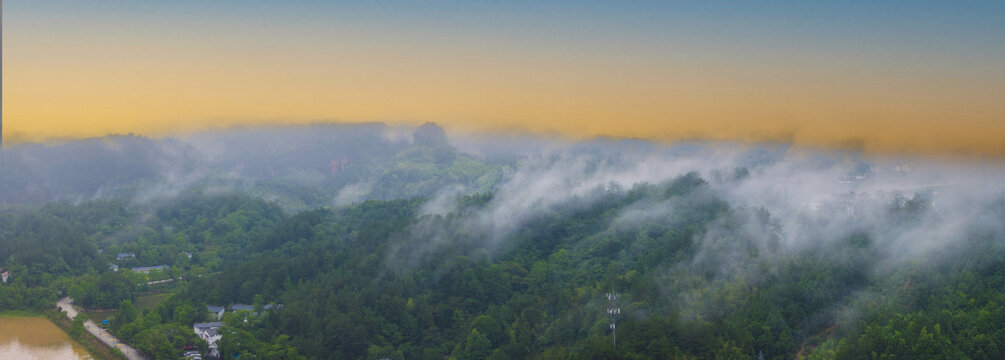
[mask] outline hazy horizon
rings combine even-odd
[[[602,136],[669,141],[691,139],[785,142],[827,148],[858,148],[877,153],[1005,155],[1005,67],[1005,6],[999,2],[942,3],[938,2],[843,4],[727,3],[722,4],[514,2],[501,3],[435,2],[427,6],[393,1],[360,4],[307,1],[277,4],[263,2],[151,3],[44,1],[7,1],[4,21],[4,142],[10,145],[56,138],[83,138],[115,133],[136,133],[154,137],[236,125],[309,123],[324,120],[417,125],[431,120],[449,128],[477,132],[515,130],[580,139]]]

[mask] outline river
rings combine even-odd
[[[91,359],[91,355],[67,334],[47,319],[40,317],[0,317],[0,360],[13,359],[36,360],[72,360]]]

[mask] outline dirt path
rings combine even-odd
[[[91,334],[109,346],[117,348],[130,360],[148,360],[140,352],[129,346],[121,342],[116,338],[89,319],[84,324],[86,330]],[[78,311],[72,304],[72,300],[68,297],[64,297],[57,302],[58,307],[67,313],[68,316],[71,320],[78,315]]]

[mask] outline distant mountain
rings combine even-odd
[[[0,202],[42,202],[56,200],[76,200],[94,197],[101,191],[139,182],[155,182],[164,180],[169,174],[192,172],[200,166],[200,155],[194,148],[176,140],[157,140],[131,135],[111,135],[103,137],[70,142],[62,145],[48,146],[37,144],[27,144],[5,149],[0,156],[0,183],[3,189],[0,193]]]
[[[0,203],[39,203],[56,200],[78,201],[102,197],[135,197],[162,187],[197,186],[215,188],[230,188],[282,203],[288,209],[301,209],[333,204],[337,201],[354,201],[431,196],[444,187],[453,186],[472,191],[487,191],[499,177],[499,165],[487,165],[474,156],[463,153],[449,144],[444,130],[433,123],[424,124],[413,132],[411,137],[396,135],[397,129],[378,123],[360,124],[323,124],[244,128],[203,132],[176,139],[154,139],[131,135],[113,135],[70,142],[59,145],[27,144],[13,147],[2,152]]]

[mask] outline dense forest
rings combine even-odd
[[[431,123],[404,137],[379,124],[229,130],[178,140],[155,140],[132,136],[97,139],[57,146],[25,145],[4,150],[0,175],[0,266],[12,274],[0,288],[0,310],[48,308],[64,295],[88,309],[118,309],[109,324],[113,334],[156,359],[176,359],[189,344],[205,351],[209,345],[193,334],[192,324],[216,319],[206,307],[249,303],[254,310],[226,311],[218,347],[224,357],[271,359],[674,359],[816,359],[1005,359],[1005,195],[999,164],[965,167],[915,159],[870,159],[859,154],[793,149],[783,144],[657,143],[603,139],[541,148],[542,140],[501,139],[462,149]],[[142,294],[168,294],[140,310]],[[141,272],[129,268],[167,264],[167,269]]]

